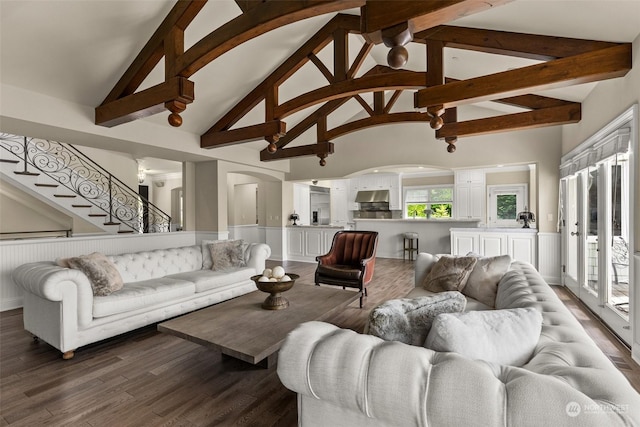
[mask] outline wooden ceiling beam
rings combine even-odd
[[[334,153],[334,144],[330,142],[322,141],[315,144],[280,149],[274,153],[270,153],[263,151],[260,154],[260,161],[273,161],[296,157],[309,156],[325,156]]]
[[[186,106],[194,100],[194,85],[192,81],[182,77],[174,77],[168,81],[139,92],[124,97],[95,108],[95,123],[102,126],[111,127],[140,118],[149,116],[160,112],[166,109],[165,104],[168,103],[178,102]]]
[[[508,3],[512,0],[395,0],[392,7],[386,1],[368,1],[366,5],[361,8],[362,24],[361,30],[366,39],[377,44],[382,42],[381,31],[399,24],[407,23],[414,33],[443,24],[450,22],[456,19],[486,10],[493,7]]]
[[[374,111],[371,107],[360,95],[354,95],[354,99],[362,106],[366,113],[372,116],[376,113]],[[381,93],[379,92],[374,92],[377,93]]]
[[[486,53],[498,54],[544,61],[572,56],[616,46],[616,43],[560,37],[529,34],[501,31],[469,28],[441,25],[414,35],[414,42],[423,43],[430,41],[436,41],[444,43],[445,47],[471,50]]]
[[[632,62],[631,44],[621,44],[609,48],[565,58],[558,59],[544,63],[484,76],[418,90],[415,96],[414,104],[416,108],[423,108],[441,105],[445,107],[451,107],[485,101],[490,101],[500,97],[522,95],[534,90],[543,90],[572,85],[592,82],[624,76],[631,68]]]
[[[309,57],[311,61],[322,74],[327,79],[328,83],[332,83],[334,80],[334,76],[326,66],[315,54],[311,53],[310,52]]]
[[[232,145],[249,141],[257,140],[272,136],[280,137],[286,134],[286,123],[278,120],[274,120],[254,125],[226,131],[202,135],[200,142],[201,148],[209,149]]]
[[[304,1],[272,1],[264,2],[226,23],[203,38],[186,51],[177,62],[172,74],[189,77],[216,58],[243,43],[279,27],[319,15],[363,6],[366,0],[306,0]]]
[[[100,105],[104,105],[122,97],[133,94],[144,80],[158,63],[164,54],[163,44],[174,28],[184,30],[191,22],[204,6],[208,0],[187,0],[177,2],[169,13],[113,88]]]
[[[258,6],[266,0],[235,0],[235,2],[242,11],[244,13],[245,13]]]
[[[318,53],[332,41],[333,33],[338,27],[346,28],[350,31],[356,31],[359,27],[359,17],[350,15],[338,14],[308,40],[292,55],[231,109],[208,130],[205,134],[222,131],[230,128],[239,120],[263,100],[266,92],[270,87],[279,85],[294,74],[297,71],[309,60],[309,55]]]
[[[399,97],[402,93],[404,91],[400,90],[396,90],[391,97],[384,108],[383,111],[384,114],[388,114],[397,101]]]
[[[399,71],[393,71],[372,75],[366,75],[359,78],[336,83],[306,93],[290,100],[280,105],[275,108],[275,118],[282,119],[290,115],[316,104],[336,99],[353,96],[360,93],[387,90],[398,90],[424,88],[425,84],[424,73],[403,70]]]
[[[374,45],[371,43],[365,42],[358,54],[352,63],[347,73],[347,79],[352,79],[363,64],[366,58],[370,52]]]
[[[404,112],[400,113],[395,113],[380,115],[374,115],[370,117],[350,122],[327,131],[325,135],[327,140],[333,140],[344,135],[367,128],[372,127],[403,122],[427,122],[431,119],[427,113],[413,112]]]
[[[576,123],[581,119],[581,106],[578,102],[566,105],[535,110],[528,112],[518,113],[454,123],[445,123],[443,127],[436,132],[436,138],[440,139],[451,137],[459,137],[489,134],[500,132],[530,129],[542,127]]]

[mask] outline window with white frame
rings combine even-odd
[[[404,218],[452,218],[453,196],[453,185],[429,185],[431,186],[405,187],[404,192],[404,210],[403,214]]]
[[[517,214],[522,211],[527,207],[528,193],[528,184],[511,184],[507,185],[493,185],[487,186],[488,194],[488,225],[504,227],[518,227]]]

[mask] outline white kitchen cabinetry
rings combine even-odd
[[[462,170],[455,172],[454,201],[454,217],[457,219],[477,219],[484,223],[485,222],[486,202],[486,195],[485,174],[483,170]]]
[[[511,256],[513,260],[528,262],[535,266],[537,265],[537,230],[533,229],[451,229],[451,246],[453,255],[465,255],[470,252],[474,252],[483,256],[494,256],[507,254]]]
[[[332,180],[331,195],[331,223],[332,225],[345,227],[349,221],[348,212],[348,196],[349,198],[348,180]]]
[[[291,226],[287,228],[288,250],[287,259],[296,261],[309,262],[315,262],[316,256],[323,255],[329,252],[335,233],[343,229],[336,227],[308,226]]]
[[[294,195],[293,199],[294,205],[294,211],[299,215],[299,219],[296,224],[303,225],[310,225],[311,220],[310,205],[310,189],[309,185],[301,184],[294,183]]]
[[[401,176],[397,174],[371,174],[360,176],[350,179],[349,192],[349,210],[359,210],[359,205],[355,201],[358,191],[389,190],[389,210],[402,210],[402,199]]]

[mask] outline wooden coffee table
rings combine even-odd
[[[262,303],[268,295],[264,292],[256,291],[188,314],[159,324],[158,330],[205,346],[220,350],[224,354],[255,365],[260,363],[267,368],[275,364],[277,357],[277,352],[288,333],[304,322],[314,320],[324,320],[332,314],[338,312],[360,297],[360,292],[296,283],[293,288],[282,294],[290,301],[290,307],[280,310],[266,310],[261,308]]]

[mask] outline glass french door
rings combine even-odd
[[[580,281],[579,272],[580,257],[579,248],[579,243],[580,233],[579,228],[580,224],[578,219],[579,193],[578,189],[580,178],[579,176],[570,176],[562,182],[561,190],[563,195],[562,199],[563,207],[563,225],[562,232],[563,232],[564,258],[563,262],[564,268],[564,283],[575,295],[579,295],[579,285]]]
[[[630,344],[632,339],[629,324],[629,217],[631,198],[629,179],[629,156],[625,154],[618,154],[563,180],[561,189],[562,195],[564,262],[564,284],[595,313],[623,340]]]

